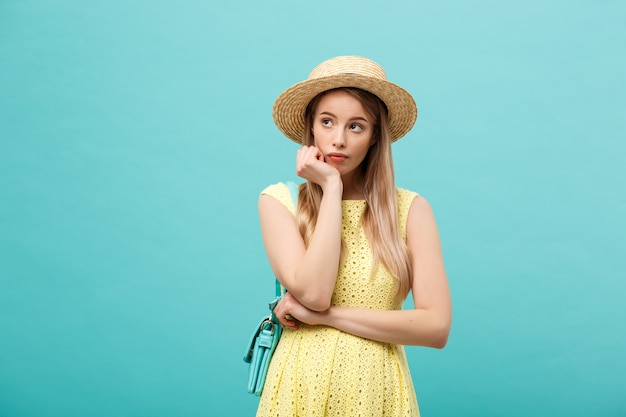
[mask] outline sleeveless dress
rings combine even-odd
[[[283,417],[309,416],[313,417],[378,416],[419,416],[418,406],[405,353],[403,346],[364,339],[327,326],[310,326],[301,324],[298,330],[285,329],[271,360],[256,417],[274,416]],[[340,267],[331,304],[382,310],[398,310],[402,308],[401,302],[395,301],[394,278],[380,265],[372,276],[371,272],[372,258],[371,249],[359,221],[366,205],[365,200],[343,200],[342,205],[342,236],[346,246],[346,259]],[[402,238],[406,240],[406,224],[410,205],[418,194],[398,188],[399,228]],[[279,183],[267,187],[262,193],[274,197],[294,215],[295,209],[286,184]]]

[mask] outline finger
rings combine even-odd
[[[283,327],[289,328],[293,330],[297,330],[299,327],[298,322],[294,319],[288,320],[290,319],[285,319],[285,325],[284,323]]]
[[[320,152],[320,151],[317,147],[311,146],[306,149],[306,155],[309,157],[317,159],[317,157]]]
[[[274,312],[280,324],[283,328],[287,328],[295,330],[298,329],[298,322],[291,314],[287,313],[287,309],[284,305],[285,299],[283,298],[279,304],[275,307]]]
[[[285,297],[283,297],[276,306],[273,311],[281,326],[289,328],[294,328],[294,321],[293,317],[286,312],[285,302],[286,302]]]
[[[302,147],[302,148],[298,150],[296,160],[298,165],[301,165],[305,163],[309,160],[315,158],[315,151],[310,147]]]
[[[288,319],[287,316],[291,317],[288,315],[284,315],[286,316],[277,316],[279,321],[279,322],[283,328],[288,328],[294,330],[298,329],[298,323],[294,318]]]

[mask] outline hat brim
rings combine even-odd
[[[386,104],[388,111],[390,138],[393,143],[408,133],[416,121],[418,112],[416,104],[412,96],[401,87],[388,81],[355,74],[341,74],[302,81],[285,90],[276,100],[273,107],[273,119],[280,131],[290,139],[298,143],[302,143],[305,126],[305,114],[308,104],[314,97],[323,92],[342,87],[355,87],[369,92],[380,98]]]

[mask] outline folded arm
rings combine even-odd
[[[407,228],[407,242],[412,255],[413,278],[412,289],[414,308],[409,310],[385,311],[348,307],[332,306],[324,311],[312,311],[292,297],[286,297],[277,307],[275,311],[284,326],[296,330],[299,322],[314,325],[326,325],[362,337],[383,342],[408,345],[417,345],[441,348],[446,345],[451,325],[451,305],[449,289],[445,272],[436,223],[430,206],[426,200],[420,197],[414,200],[409,213]],[[286,320],[287,313],[297,320]]]
[[[329,307],[338,272],[341,247],[341,182],[326,187],[322,200],[315,229],[307,248],[298,230],[294,216],[276,199],[268,195],[262,195],[259,200],[259,210],[263,241],[273,271],[277,278],[289,292],[294,297],[307,308],[317,311],[325,310]]]

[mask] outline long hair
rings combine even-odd
[[[367,204],[361,220],[365,233],[373,252],[372,274],[381,263],[396,280],[397,298],[405,299],[411,286],[411,267],[409,251],[398,230],[398,207],[388,122],[387,106],[376,96],[359,88],[338,88],[359,100],[365,111],[374,119],[373,143],[360,167],[360,182]],[[321,187],[314,183],[308,181],[301,185],[296,217],[300,232],[307,246],[313,234],[323,193]],[[306,109],[303,145],[314,146],[314,138],[312,133],[313,119],[320,100],[327,91],[313,98]],[[342,263],[343,259],[344,245],[342,241]]]

